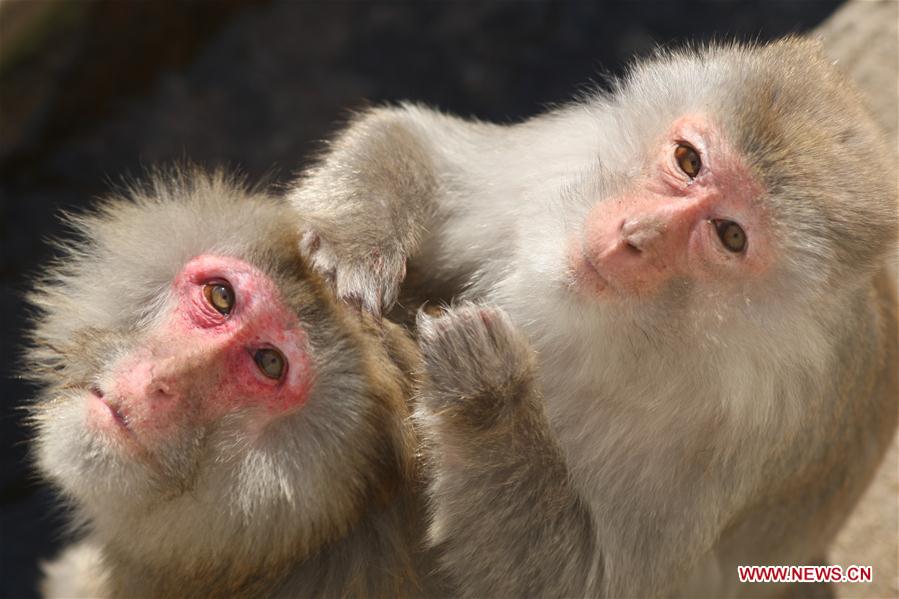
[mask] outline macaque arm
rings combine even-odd
[[[432,477],[431,498],[435,510],[430,539],[440,548],[444,564],[465,597],[582,596],[595,594],[601,574],[592,516],[570,484],[564,458],[543,414],[542,399],[536,384],[534,357],[523,335],[514,329],[504,311],[468,304],[456,308],[439,318],[420,317],[419,325],[427,379],[416,416],[424,432]]]
[[[454,163],[469,153],[468,149],[475,141],[477,128],[488,126],[468,122],[417,106],[372,108],[357,115],[333,141],[319,164],[301,175],[288,195],[301,218],[300,247],[318,271],[333,283],[339,296],[354,299],[376,313],[394,303],[400,283],[405,279],[407,259],[418,251],[424,237],[438,234],[430,230],[435,215],[452,196],[446,192],[446,182]]]

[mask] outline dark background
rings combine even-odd
[[[254,180],[287,181],[353,107],[411,98],[460,114],[507,122],[538,113],[545,105],[563,101],[607,73],[620,73],[626,62],[660,44],[711,38],[766,39],[815,27],[840,3],[820,0],[678,2],[674,1],[553,4],[515,2],[414,4],[409,3],[303,2],[286,0],[171,2],[0,0],[0,399],[0,597],[34,596],[39,559],[53,556],[61,542],[63,515],[50,488],[34,479],[20,409],[35,392],[15,376],[29,365],[22,353],[21,331],[28,316],[22,299],[30,277],[53,255],[45,240],[62,232],[56,215],[60,209],[84,207],[125,176],[138,176],[146,166],[189,159],[201,165],[238,168]]]

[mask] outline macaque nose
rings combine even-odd
[[[634,197],[615,198],[597,204],[587,217],[583,243],[583,255],[589,267],[585,272],[592,270],[611,287],[634,293],[649,293],[658,288],[671,278],[682,263],[686,254],[690,231],[703,207],[697,202],[666,203],[656,196],[648,194]]]
[[[620,228],[621,237],[628,247],[639,252],[650,251],[663,236],[667,228],[666,222],[658,216],[641,216],[643,217],[628,218],[623,221]]]
[[[151,400],[178,400],[188,392],[187,387],[194,384],[196,379],[203,378],[214,370],[213,365],[214,360],[217,356],[214,351],[207,349],[207,354],[201,352],[176,355],[158,359],[150,365],[147,378],[146,391],[147,398]]]
[[[131,402],[154,404],[167,403],[176,403],[182,392],[180,381],[184,378],[174,358],[160,359],[153,359],[144,357],[124,366],[121,372],[120,390],[125,397],[129,398]]]

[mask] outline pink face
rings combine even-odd
[[[568,256],[569,266],[576,289],[586,294],[603,297],[651,295],[676,277],[704,281],[746,278],[764,272],[770,263],[769,240],[763,208],[757,200],[766,191],[713,124],[701,116],[686,116],[677,120],[667,134],[658,142],[654,160],[644,174],[625,192],[597,204],[587,216],[583,237],[570,240]]]
[[[97,432],[137,449],[148,449],[162,443],[187,426],[203,425],[233,411],[246,410],[253,412],[253,422],[261,426],[273,418],[301,406],[308,396],[312,375],[305,334],[295,314],[284,303],[274,282],[253,266],[236,258],[203,255],[188,262],[172,283],[174,307],[145,341],[115,363],[102,388],[93,388],[88,395],[88,422]]]

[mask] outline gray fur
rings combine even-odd
[[[385,244],[377,253],[396,265],[407,259],[426,290],[458,281],[457,295],[498,305],[506,314],[467,306],[423,326],[422,345],[431,386],[424,390],[418,416],[428,440],[434,507],[432,538],[444,551],[444,565],[466,595],[720,596],[782,593],[778,586],[739,586],[736,565],[764,563],[804,564],[819,560],[873,474],[895,428],[897,413],[895,282],[885,267],[896,247],[896,180],[885,144],[853,87],[823,58],[816,44],[793,38],[766,46],[726,45],[664,53],[636,65],[610,94],[596,94],[521,123],[504,127],[463,120],[411,105],[374,109],[355,120],[314,173],[300,181],[290,200],[302,215],[310,205],[329,225],[315,228],[323,243],[331,231],[416,240],[412,245]],[[713,116],[767,190],[758,200],[767,215],[778,261],[763,280],[721,285],[682,280],[650,299],[595,303],[574,296],[566,274],[566,239],[579,236],[588,210],[641,176],[653,144],[681,114]],[[327,268],[351,284],[337,287],[342,295],[390,299],[398,277],[354,278],[359,248],[344,244],[328,254]],[[436,182],[399,193],[366,195],[366,180],[390,181],[389,156],[414,152],[419,171],[395,179]],[[372,233],[372,200],[386,212],[412,215],[414,222]],[[406,130],[399,147],[382,132]],[[539,355],[539,370],[531,363],[529,344]]]
[[[596,554],[595,532],[589,511],[570,484],[563,454],[547,426],[537,382],[536,359],[523,336],[513,328],[505,312],[474,305],[463,305],[436,319],[421,315],[418,328],[430,383],[422,395],[416,419],[427,433],[426,447],[437,473],[431,488],[434,510],[431,537],[447,564],[466,564],[466,569],[457,571],[465,596],[517,597],[582,596],[599,592],[602,564],[590,558]],[[526,514],[509,506],[528,506]],[[489,546],[477,539],[491,539]],[[548,554],[558,559],[546,560]]]
[[[56,264],[49,267],[30,299],[39,310],[32,334],[29,359],[42,391],[33,406],[37,462],[41,472],[58,486],[72,507],[83,541],[47,567],[47,596],[65,596],[89,590],[107,596],[262,596],[266,597],[417,596],[439,588],[430,555],[423,547],[424,519],[407,406],[417,349],[399,329],[385,322],[382,328],[337,303],[297,253],[296,222],[286,218],[282,202],[221,175],[185,170],[157,173],[148,183],[106,200],[94,213],[68,218],[77,231]],[[193,256],[210,253],[250,261],[277,283],[286,303],[295,311],[307,337],[316,379],[304,406],[250,432],[251,409],[234,411],[214,422],[187,427],[144,462],[130,458],[86,428],[84,394],[91,384],[102,379],[115,356],[131,351],[171,307],[170,281]]]

